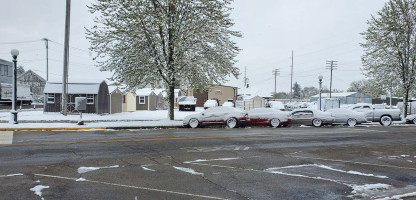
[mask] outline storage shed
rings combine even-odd
[[[109,86],[109,88],[110,94],[109,92],[110,98],[110,114],[116,113],[120,113],[122,112],[123,94],[120,89],[119,87],[115,86]]]
[[[154,89],[148,88],[144,88],[136,90],[136,110],[156,110],[157,100],[157,95],[154,91]]]
[[[67,113],[79,113],[75,108],[75,97],[87,97],[87,106],[86,111],[83,111],[83,113],[93,113],[100,114],[109,113],[110,101],[109,91],[108,86],[105,81],[98,83],[67,83]],[[45,100],[44,103],[44,112],[61,112],[62,85],[62,83],[47,82],[44,89]]]
[[[346,92],[344,93],[333,93],[331,94],[331,98],[337,98],[340,100],[340,104],[347,104],[366,103],[372,103],[372,97],[361,93],[355,92]],[[311,102],[320,100],[319,99],[319,94],[312,96],[310,99]],[[322,93],[321,96],[322,99],[330,98],[330,94],[328,93]]]

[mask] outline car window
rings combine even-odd
[[[363,109],[371,109],[370,106],[364,106]]]
[[[298,118],[311,117],[313,116],[313,112],[308,110],[304,110],[306,111],[296,111],[292,113],[292,118]]]

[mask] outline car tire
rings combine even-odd
[[[270,122],[270,125],[275,128],[280,126],[280,120],[276,118],[272,118]]]
[[[392,118],[389,116],[385,116],[387,115],[383,116],[380,118],[380,124],[383,126],[390,126],[392,123]]]
[[[226,124],[227,122],[227,127],[232,128],[236,128],[238,124],[238,122],[236,118],[229,118],[228,120],[227,118]]]
[[[351,127],[353,127],[357,124],[357,120],[352,118],[349,118],[347,121],[347,125]]]
[[[321,119],[315,118],[314,120],[313,118],[312,125],[315,127],[319,127],[323,125],[323,123]]]
[[[199,125],[199,120],[195,118],[191,118],[188,123],[191,128],[197,128]]]
[[[416,124],[416,116],[413,120],[413,123]]]

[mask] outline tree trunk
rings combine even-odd
[[[174,104],[175,92],[174,94],[175,85],[173,84],[169,84],[168,91],[168,104],[169,104],[168,108],[169,118],[170,120],[174,120]]]
[[[404,105],[403,112],[403,117],[404,119],[407,115],[408,108],[408,104],[409,92],[410,88],[405,88],[405,95],[403,101],[403,107]]]

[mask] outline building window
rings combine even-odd
[[[50,104],[54,104],[55,102],[55,94],[47,94],[47,103]]]
[[[220,90],[216,90],[215,93],[217,95],[222,95],[222,91]]]
[[[8,66],[6,65],[0,65],[0,75],[3,76],[8,76]]]
[[[139,104],[145,104],[145,96],[139,96]]]
[[[94,104],[94,95],[92,94],[87,94],[86,96],[87,100],[87,104]]]
[[[126,95],[123,95],[122,98],[122,103],[126,103]]]

